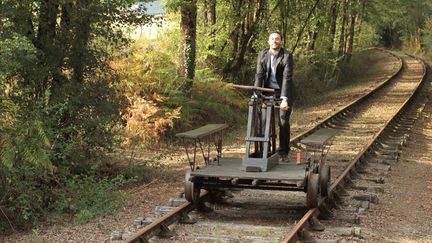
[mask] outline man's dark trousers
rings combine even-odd
[[[292,110],[291,104],[288,110],[279,110],[278,114],[279,116],[279,151],[278,149],[279,154],[283,154],[288,155],[290,147],[289,145],[290,139],[290,117]],[[280,90],[275,90],[276,99],[280,99]]]
[[[288,155],[290,148],[290,116],[292,112],[292,103],[287,110],[274,109],[276,114],[272,114],[275,116],[277,115],[279,117],[278,121],[279,127],[279,145],[278,152],[280,155],[285,154],[283,155]],[[280,99],[280,90],[275,90],[275,97],[277,100]],[[264,122],[266,118],[265,119],[265,114],[262,114],[262,124],[266,124]],[[266,95],[273,95],[271,94],[263,94]],[[264,134],[264,129],[263,132]]]
[[[292,107],[289,107],[289,109],[285,111],[286,110],[279,110],[279,153],[288,155],[290,147],[289,148],[290,136],[290,116],[292,111]]]

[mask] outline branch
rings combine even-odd
[[[8,217],[5,213],[1,207],[0,206],[0,210],[7,220],[10,226],[15,233],[16,233],[16,231]]]
[[[300,39],[301,38],[305,28],[311,16],[315,10],[320,0],[316,0],[316,1],[313,7],[310,11],[306,19],[305,20],[304,24],[300,30],[299,31],[297,35],[297,39],[293,48],[292,49],[291,54],[294,55],[294,53]]]

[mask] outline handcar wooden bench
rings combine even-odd
[[[301,157],[297,156],[297,163],[301,163],[302,157],[304,157],[308,160],[313,160],[321,162],[323,161],[330,148],[331,144],[331,140],[337,132],[337,130],[330,128],[323,128],[316,131],[310,135],[303,139],[297,144],[297,148],[304,152],[306,156]]]
[[[192,171],[196,170],[196,161],[197,147],[199,146],[201,152],[206,165],[210,164],[210,152],[211,142],[213,142],[216,147],[217,154],[215,160],[219,164],[221,156],[222,150],[222,132],[229,126],[226,124],[208,124],[199,128],[185,132],[176,134],[176,136],[182,139],[185,149],[187,156],[188,161]],[[188,146],[191,141],[193,145],[192,152],[193,155],[190,156]],[[207,145],[207,150],[205,153],[204,146]]]

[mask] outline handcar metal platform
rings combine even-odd
[[[242,162],[242,158],[238,158],[222,157],[219,165],[215,163],[209,164],[204,167],[191,172],[191,176],[206,177],[214,177],[229,178],[233,179],[237,178],[242,179],[248,179],[271,180],[279,180],[294,181],[303,180],[305,175],[305,170],[306,166],[304,164],[300,165],[296,165],[295,163],[280,163],[276,165],[269,170],[265,172],[248,172],[241,170]]]
[[[190,177],[199,187],[208,189],[217,188],[242,188],[257,189],[278,190],[303,191],[305,186],[306,180],[305,180],[307,172],[306,165],[297,165],[293,163],[280,163],[274,166],[266,172],[248,172],[241,170],[242,164],[242,158],[223,158],[220,159],[219,164],[215,163],[209,164],[202,168],[190,172]]]

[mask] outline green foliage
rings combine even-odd
[[[76,223],[85,223],[98,216],[109,214],[124,205],[126,198],[126,194],[118,191],[119,188],[129,181],[126,180],[121,176],[110,179],[105,178],[99,179],[91,175],[89,176],[74,176],[71,178],[66,180],[65,185],[57,189],[52,193],[58,198],[54,203],[50,205],[52,211],[60,215],[64,214],[75,215]]]
[[[423,39],[422,37],[422,42],[424,45],[424,46],[429,53],[432,52],[432,17],[430,17],[426,20],[424,28],[422,29]]]
[[[40,166],[31,166],[20,164],[10,168],[0,165],[0,189],[2,192],[2,196],[0,199],[1,208],[13,225],[17,226],[30,223],[35,223],[46,214],[45,208],[46,203],[49,198],[47,194],[47,188],[45,182],[49,177],[47,174],[45,169]],[[0,227],[3,231],[9,228],[8,222],[3,214],[0,223]]]
[[[370,23],[366,22],[365,21],[362,25],[362,29],[360,33],[358,33],[358,37],[356,38],[357,42],[356,45],[358,50],[363,50],[361,49],[379,45],[380,41],[380,35],[376,32],[374,28]]]
[[[36,49],[30,41],[26,38],[17,34],[14,34],[11,36],[0,39],[0,46],[2,47],[0,50],[0,81],[5,78],[11,75],[16,75],[19,71],[28,66],[32,65],[36,60]],[[5,80],[1,81],[1,86],[5,86]]]
[[[0,167],[0,175],[2,175],[0,182],[0,188],[4,193],[1,198],[1,208],[8,218],[7,220],[1,215],[0,228],[3,231],[10,230],[8,221],[16,227],[28,226],[35,225],[48,215],[52,215],[59,218],[66,216],[71,219],[75,219],[75,223],[84,223],[98,216],[109,214],[123,205],[126,199],[126,195],[117,189],[124,185],[135,182],[135,178],[126,179],[122,176],[118,176],[112,179],[106,178],[100,178],[95,175],[78,175],[70,176],[66,174],[61,174],[54,176],[46,173],[46,169],[40,166],[30,166],[25,164],[21,164],[12,168]]]
[[[432,14],[432,5],[430,1],[419,1],[401,0],[393,1],[390,6],[387,1],[381,0],[368,5],[368,11],[367,20],[375,27],[377,34],[381,36],[381,44],[387,47],[398,47],[419,48],[420,29],[422,28],[425,22],[426,18]]]
[[[25,114],[12,114],[16,119],[6,126],[3,130],[5,135],[3,138],[2,148],[0,151],[0,157],[5,167],[12,168],[17,163],[26,163],[45,167],[49,172],[53,172],[53,167],[49,157],[49,153],[50,143],[42,121],[39,114],[31,113],[29,112]]]

